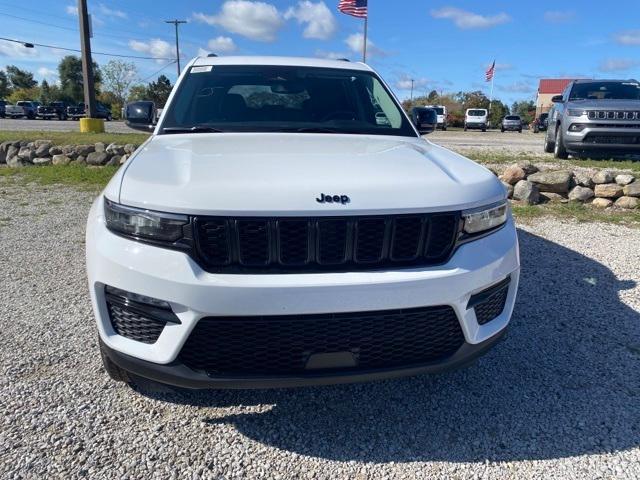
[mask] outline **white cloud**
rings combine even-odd
[[[629,30],[631,31],[626,31],[615,34],[614,37],[617,43],[624,45],[640,45],[640,30]]]
[[[431,16],[437,19],[448,19],[453,21],[458,28],[463,29],[489,28],[509,22],[511,18],[507,13],[500,13],[493,15],[482,15],[467,11],[454,7],[445,7],[431,11]]]
[[[75,16],[78,16],[78,10],[77,6],[73,5],[67,5],[65,9],[67,14]]]
[[[208,49],[204,55],[210,52],[218,54],[226,54],[235,52],[238,48],[232,38],[223,36],[219,36],[209,40],[207,44],[207,49]],[[205,49],[200,49],[200,52],[205,52]]]
[[[394,85],[396,89],[401,90],[411,90],[413,86],[414,91],[423,89],[430,84],[430,80],[424,77],[420,78],[412,78],[411,76],[404,74],[406,75],[401,75],[399,79],[397,79]],[[413,85],[411,84],[413,80]]]
[[[351,51],[357,54],[361,55],[363,50],[364,42],[364,34],[360,33],[354,33],[346,38],[345,42]],[[367,39],[367,54],[368,58],[372,56],[377,56],[381,57],[387,55],[387,53],[379,48],[369,39]]]
[[[601,62],[598,68],[601,72],[611,72],[626,71],[638,66],[640,63],[638,60],[628,59],[607,59]]]
[[[347,58],[351,55],[348,53],[343,52],[325,51],[320,49],[315,51],[315,56],[319,58],[330,59],[334,60]]]
[[[502,85],[498,86],[499,90],[512,93],[532,93],[536,90],[530,83],[523,81],[518,81],[508,85]]]
[[[109,17],[113,17],[121,19],[127,19],[128,15],[124,12],[120,10],[118,10],[112,9],[101,3],[100,5],[99,3],[99,10],[102,15]]]
[[[151,39],[150,41],[146,42],[135,40],[129,40],[129,47],[134,51],[148,55],[148,56],[162,58],[161,60],[155,60],[159,63],[163,63],[167,61],[166,59],[175,58],[175,48],[169,43],[160,39]]]
[[[56,77],[58,76],[58,72],[56,70],[50,69],[46,67],[40,67],[37,71],[38,75],[39,75],[44,78],[51,78]]]
[[[574,19],[575,15],[575,11],[546,11],[544,14],[544,20],[549,23],[563,23],[568,22]]]
[[[324,2],[314,3],[308,0],[299,1],[296,7],[292,7],[285,13],[284,18],[288,20],[294,18],[301,24],[307,25],[303,33],[304,38],[326,40],[332,37],[337,30],[337,22],[335,17]]]
[[[198,21],[212,25],[218,26],[230,32],[258,41],[271,42],[275,40],[278,32],[285,23],[282,15],[273,4],[258,1],[238,0],[228,0],[222,6],[220,12],[216,15],[208,15],[201,13],[194,13],[193,18]]]
[[[17,58],[31,58],[39,56],[37,49],[31,48],[26,47],[20,43],[10,42],[0,40],[0,57]]]

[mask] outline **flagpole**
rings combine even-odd
[[[368,26],[368,13],[367,11],[367,16],[365,16],[364,23],[364,32],[363,53],[363,63],[366,63],[367,53],[367,46]]]

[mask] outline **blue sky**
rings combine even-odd
[[[640,2],[636,0],[619,0],[609,3],[593,0],[576,2],[539,0],[535,2],[507,1],[480,2],[476,0],[369,0],[370,63],[380,72],[402,99],[409,96],[410,79],[414,79],[416,94],[434,89],[444,92],[481,89],[488,91],[483,72],[495,57],[497,64],[494,96],[508,102],[533,98],[540,77],[640,77]],[[181,56],[184,62],[203,51],[215,51],[220,54],[319,56],[360,58],[358,50],[362,43],[362,21],[336,12],[337,0],[229,0],[135,0],[89,0],[89,7],[94,19],[93,51],[143,56],[170,57],[174,55],[173,26],[165,24],[163,20],[176,18],[188,20],[181,28]],[[80,48],[74,0],[0,0],[1,36],[69,48]],[[38,79],[56,80],[56,65],[65,52],[46,48],[26,49],[20,45],[0,41],[0,68],[12,63],[35,72]],[[169,62],[165,60],[135,60],[140,79],[152,76]],[[172,65],[162,71],[174,81],[176,68]],[[105,63],[109,57],[96,56],[97,63]]]

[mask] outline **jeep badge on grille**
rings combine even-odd
[[[319,198],[315,198],[318,203],[340,203],[344,205],[350,203],[350,198],[346,195],[328,195],[321,193]]]

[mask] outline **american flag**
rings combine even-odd
[[[495,71],[495,59],[494,62],[492,64],[487,70],[485,74],[486,81],[489,82],[493,79]]]
[[[355,17],[362,18],[367,18],[368,14],[368,10],[367,5],[368,0],[340,0],[339,3],[338,8],[341,12]]]

